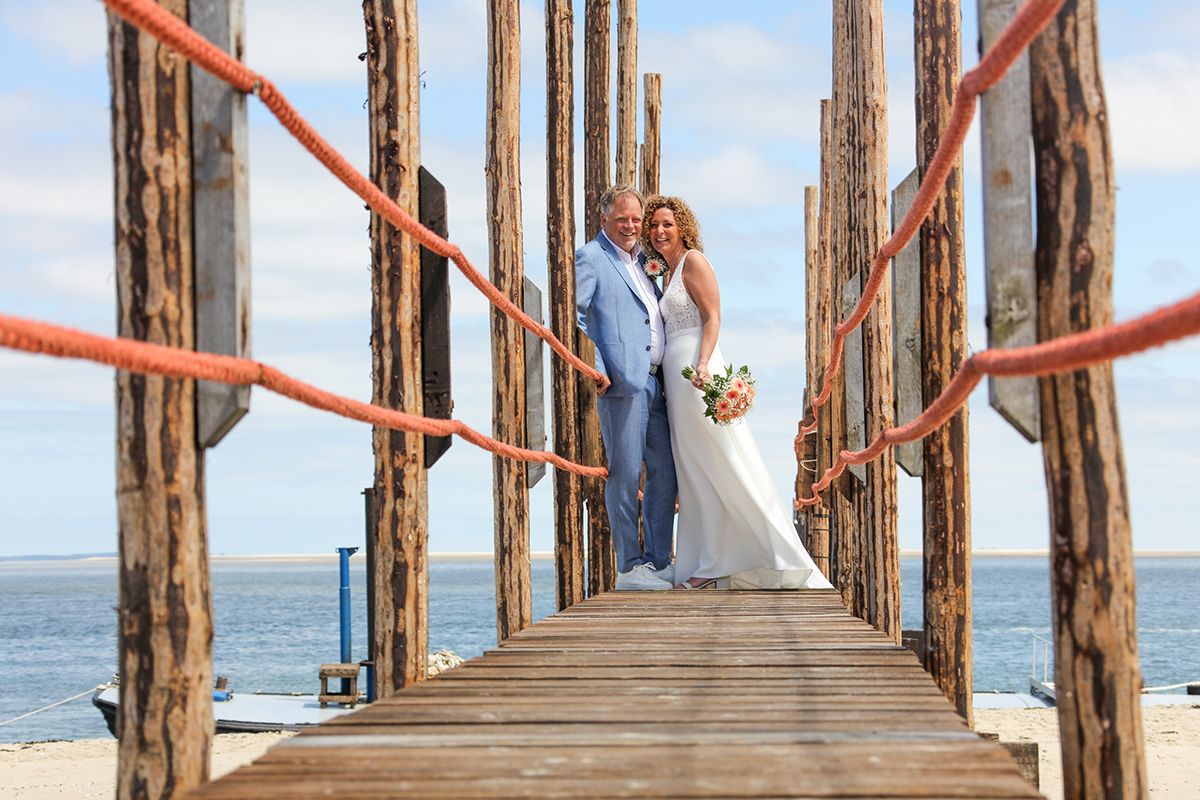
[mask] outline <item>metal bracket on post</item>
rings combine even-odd
[[[423,381],[423,408],[425,416],[437,419],[450,419],[452,410],[451,383],[448,259],[426,248],[421,249],[421,346]],[[419,170],[419,216],[422,224],[444,238],[448,235],[446,194],[444,187],[423,165]],[[428,470],[449,449],[453,440],[451,436],[442,437],[425,435],[425,466]]]
[[[915,238],[894,257],[892,266],[893,298],[895,425],[900,426],[912,421],[923,411],[923,391],[921,307],[921,269],[919,240]],[[918,171],[914,169],[893,191],[891,208],[893,232],[910,208],[919,185]],[[894,457],[897,464],[911,477],[923,476],[924,456],[923,439],[894,446]]]
[[[861,324],[847,335],[844,342],[845,418],[846,449],[859,450],[866,448],[865,401],[863,347],[863,334]],[[861,296],[861,275],[856,271],[847,281],[843,289],[841,319],[847,317],[857,305]],[[861,464],[847,466],[847,472],[855,477],[862,483],[866,483],[866,466]]]
[[[246,96],[193,65],[190,69],[193,176],[193,215],[195,350],[249,359],[251,330]],[[249,410],[250,388],[197,380],[197,440],[202,447],[214,447]],[[189,0],[189,25],[217,46],[241,61],[244,35],[244,0]]]

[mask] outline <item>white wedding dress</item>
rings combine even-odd
[[[774,487],[745,419],[724,427],[705,417],[703,396],[680,372],[697,361],[701,339],[701,314],[684,286],[682,260],[659,302],[666,328],[666,348],[662,364],[679,498],[675,577],[678,584],[689,578],[728,578],[729,589],[832,588],[801,544],[790,517]],[[726,365],[718,345],[709,360],[710,373],[724,372]]]

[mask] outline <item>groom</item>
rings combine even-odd
[[[643,202],[641,195],[630,186],[618,185],[608,190],[600,199],[601,233],[577,251],[575,266],[578,326],[596,345],[596,368],[605,376],[597,388],[600,426],[609,461],[605,497],[618,569],[616,590],[671,589],[674,575],[670,562],[675,498],[677,488],[660,367],[665,345],[665,330],[658,303],[661,292],[643,271],[644,259],[638,239],[642,228]],[[643,463],[647,469],[643,503],[644,549],[638,547],[638,488]]]

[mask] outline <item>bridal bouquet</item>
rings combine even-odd
[[[729,425],[739,420],[753,408],[756,394],[756,381],[746,365],[742,366],[735,372],[730,364],[724,374],[717,374],[703,387],[704,399],[706,408],[704,416],[713,420],[714,424]],[[693,367],[688,365],[681,372],[684,378],[690,380],[695,373]]]

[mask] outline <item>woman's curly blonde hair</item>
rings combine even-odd
[[[644,249],[653,251],[650,234],[651,221],[656,211],[662,208],[667,208],[673,212],[675,222],[679,229],[682,243],[686,249],[703,250],[699,224],[691,208],[679,197],[655,194],[647,198],[644,209],[641,241]]]

